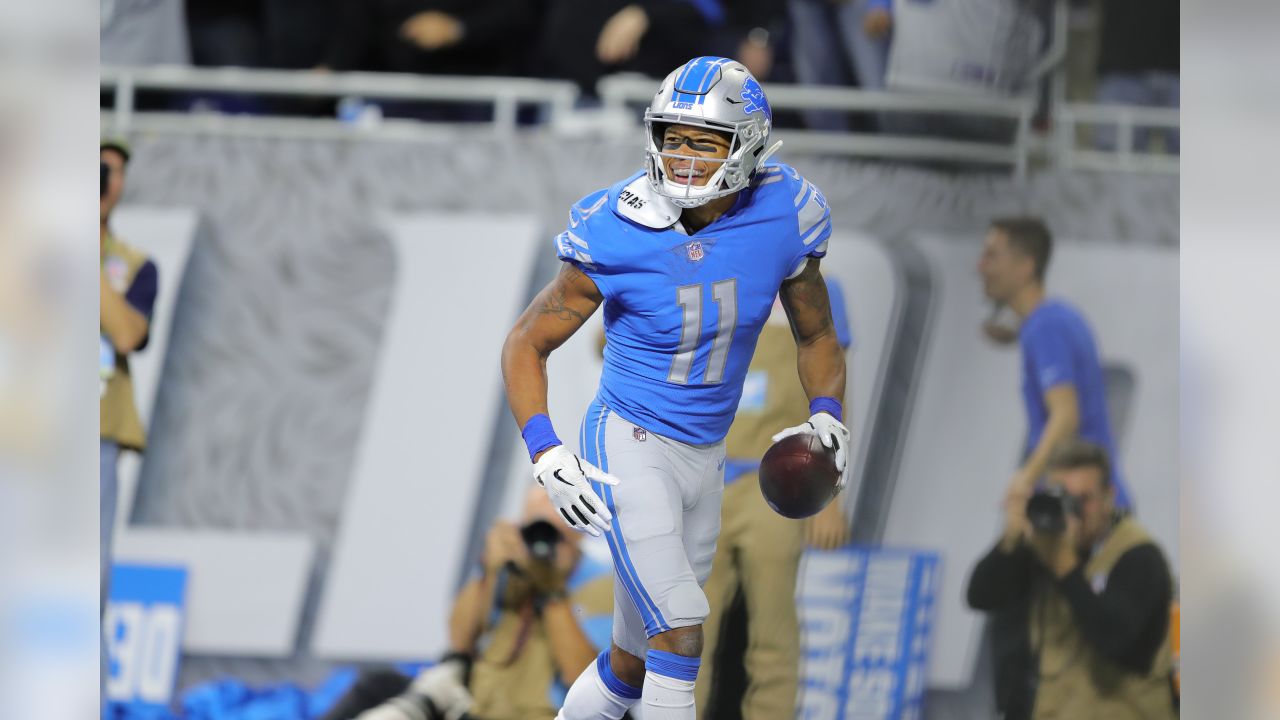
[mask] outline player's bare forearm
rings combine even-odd
[[[819,261],[810,258],[805,269],[798,276],[782,284],[780,298],[788,317],[797,346],[797,368],[802,385],[809,399],[820,397],[833,397],[843,401],[845,397],[846,369],[845,356],[837,338],[826,285],[819,270]]]
[[[835,337],[831,336],[806,345],[798,345],[797,360],[798,374],[807,397],[811,400],[820,397],[832,397],[844,402],[846,385],[846,365],[844,353]]]
[[[543,610],[543,619],[557,673],[562,680],[569,682],[576,677],[595,659],[597,652],[576,619],[571,604],[567,599],[562,598],[547,603]]]
[[[557,277],[540,292],[522,314],[508,335],[502,351],[502,369],[509,406],[518,425],[522,427],[534,415],[547,412],[547,386],[546,361],[550,354],[576,332],[604,300],[593,282],[573,264],[565,263]]]
[[[103,271],[100,283],[100,326],[118,353],[127,354],[134,351],[147,336],[149,325],[146,316],[134,309],[122,295],[111,288]]]

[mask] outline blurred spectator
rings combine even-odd
[[[993,301],[996,313],[1007,307],[1022,321],[1017,331],[991,321],[984,326],[987,336],[1000,343],[1010,343],[1016,336],[1023,356],[1022,392],[1028,423],[1024,459],[1010,486],[1026,495],[1041,477],[1054,447],[1076,435],[1103,446],[1109,458],[1117,458],[1109,417],[1102,368],[1093,334],[1080,311],[1063,300],[1046,297],[1045,276],[1052,252],[1052,238],[1046,226],[1036,218],[1002,218],[992,221],[978,267],[986,296]],[[1118,507],[1128,510],[1132,503],[1116,462],[1112,476]]]
[[[778,428],[804,423],[809,414],[808,399],[797,374],[797,349],[780,303],[776,301],[773,313],[763,328],[749,368],[737,414],[726,438],[725,486],[722,511],[722,526],[711,573],[704,587],[711,609],[705,627],[701,682],[695,688],[698,717],[714,718],[735,715],[739,703],[742,720],[769,720],[795,717],[800,659],[800,634],[795,601],[796,582],[803,545],[831,550],[848,542],[849,524],[841,495],[816,516],[801,522],[777,514],[765,502],[758,485],[758,467]],[[733,630],[725,625],[734,598],[741,592],[746,606],[745,692],[726,687],[716,671],[725,672],[716,660],[726,660],[718,650]],[[828,280],[833,317],[841,346],[847,348],[852,341],[841,291],[834,281]]]
[[[449,652],[443,661],[411,679],[390,671],[368,673],[324,716],[326,720],[456,720],[461,717],[489,720],[553,720],[566,691],[565,681],[572,681],[592,662],[605,662],[610,644],[613,606],[611,566],[583,554],[580,544],[585,535],[569,530],[544,491],[535,485],[527,493],[520,526],[508,521],[497,521],[487,535],[480,573],[458,592],[449,620]]]
[[[1100,3],[1102,25],[1098,72],[1097,102],[1104,104],[1122,104],[1174,108],[1180,107],[1179,73],[1180,69],[1179,8],[1178,3],[1137,0],[1106,0]],[[1118,143],[1115,126],[1104,125],[1096,129],[1095,144],[1103,149],[1114,149]],[[1177,130],[1157,130],[1166,149],[1174,153],[1180,148]],[[1154,131],[1136,130],[1133,147],[1138,150],[1147,149]]]
[[[328,50],[330,38],[334,30],[339,0],[262,0],[261,14],[265,47],[262,54],[263,63],[268,67],[286,69],[311,69],[322,63]]]
[[[263,67],[264,42],[259,0],[185,0],[193,64],[198,66],[219,67],[229,66],[242,67]]]
[[[193,52],[193,63],[199,66],[264,67],[286,69],[312,68],[322,63],[333,31],[338,0],[186,0],[189,33]]]
[[[100,20],[100,60],[105,65],[136,66],[158,64],[182,65],[190,62],[190,57],[182,3],[174,2],[154,2],[150,0],[102,0]]]
[[[339,0],[337,16],[323,65],[333,70],[365,70],[448,75],[501,75],[522,74],[524,60],[540,14],[540,4],[531,0]]]
[[[100,146],[102,177],[100,204],[100,373],[102,380],[100,403],[100,474],[101,600],[105,604],[110,578],[112,533],[116,509],[118,456],[124,450],[144,451],[147,437],[135,404],[128,356],[145,348],[149,335],[149,324],[158,287],[158,273],[155,264],[145,255],[116,237],[110,227],[111,215],[123,192],[129,149],[122,141],[103,141]]]
[[[1103,447],[1083,441],[1069,441],[1056,451],[1049,465],[1048,489],[1058,494],[1038,494],[1037,501],[1049,499],[1058,511],[1045,514],[1041,504],[1031,513],[1027,495],[1014,486],[1006,498],[1004,531],[998,543],[973,569],[967,589],[968,604],[975,609],[988,612],[1020,608],[1030,641],[1029,661],[1022,666],[1022,678],[997,699],[1005,718],[1081,718],[1162,720],[1175,718],[1170,681],[1169,627],[1173,584],[1165,556],[1138,522],[1115,506],[1115,489],[1109,480],[1109,459]]]
[[[575,81],[585,93],[594,94],[598,78],[617,72],[633,72],[660,79],[693,57],[709,55],[731,56],[742,62],[758,77],[765,78],[772,69],[774,41],[783,21],[781,0],[640,0],[630,3],[623,0],[551,0],[536,55],[538,74]]]
[[[772,78],[776,59],[777,37],[786,33],[788,22],[784,0],[729,0],[725,5],[726,13],[725,24],[717,34],[719,45],[714,54],[731,57],[742,63],[758,79],[766,81]]]
[[[887,80],[889,88],[990,95],[1011,95],[1030,90],[1030,73],[1044,52],[1049,4],[1046,0],[934,0],[930,2],[902,2],[894,5],[894,30]]]
[[[792,51],[795,74],[801,84],[855,86],[870,90],[884,89],[893,23],[890,0],[788,0],[792,28]],[[811,110],[805,113],[806,124],[813,129],[846,132],[849,128],[848,116],[843,111]]]

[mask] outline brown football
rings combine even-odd
[[[771,446],[762,459],[759,474],[760,487],[765,500],[774,511],[788,518],[797,519],[812,516],[824,508],[835,496],[839,478],[836,468],[834,451],[824,447],[817,434],[801,433],[783,439]]]

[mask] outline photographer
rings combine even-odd
[[[1005,505],[1005,527],[999,542],[973,569],[967,592],[969,606],[988,613],[1019,608],[1026,613],[1031,657],[1022,683],[1015,683],[999,703],[1007,718],[1142,718],[1146,720],[1174,717],[1170,684],[1170,657],[1167,643],[1172,586],[1170,570],[1159,547],[1132,517],[1116,509],[1108,457],[1101,447],[1085,441],[1071,440],[1058,447],[1048,462],[1048,486],[1032,494],[1011,490]]]
[[[124,191],[126,168],[130,158],[129,147],[121,140],[103,140],[100,144],[100,318],[99,332],[100,420],[100,513],[101,601],[105,607],[110,577],[112,536],[116,510],[118,458],[122,451],[144,452],[146,434],[135,403],[128,357],[145,348],[148,341],[152,311],[158,288],[157,267],[144,253],[121,240],[111,229],[112,214]]]
[[[366,673],[324,718],[328,720],[513,720],[552,720],[567,688],[565,683],[577,677],[609,645],[613,605],[611,567],[584,555],[579,545],[584,535],[569,531],[542,489],[535,486],[527,494],[520,524],[500,520],[488,531],[480,570],[457,594],[449,620],[449,651],[442,661],[411,679],[391,671]]]

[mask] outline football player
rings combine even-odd
[[[787,165],[766,162],[781,143],[770,144],[771,109],[759,83],[742,64],[726,58],[699,56],[666,76],[645,115],[647,149],[644,169],[606,189],[589,194],[571,208],[567,230],[554,239],[563,268],[520,317],[503,347],[502,365],[509,404],[528,447],[535,477],[573,528],[592,535],[606,534],[616,571],[612,645],[573,683],[558,718],[568,720],[618,719],[639,700],[647,720],[687,720],[695,717],[693,689],[702,649],[702,625],[710,609],[704,593],[720,525],[726,434],[734,416],[756,340],[779,295],[798,345],[798,374],[810,403],[811,419],[774,437],[815,432],[834,453],[845,484],[850,432],[841,421],[846,369],[819,266],[832,231],[829,210],[820,191]],[[603,304],[607,344],[598,394],[581,423],[577,455],[560,441],[547,415],[547,358]]]

